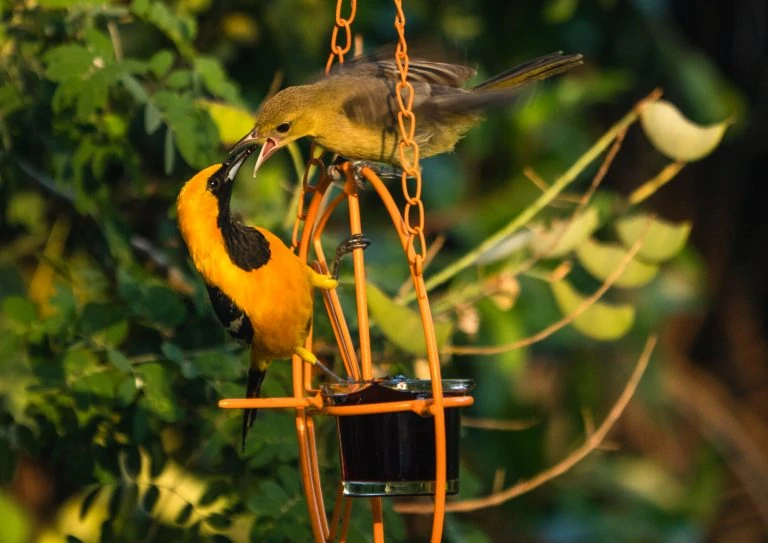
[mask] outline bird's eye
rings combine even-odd
[[[283,134],[287,132],[290,128],[290,123],[286,122],[284,122],[277,126],[276,129],[277,132]]]
[[[210,177],[207,183],[207,187],[209,191],[214,191],[218,190],[220,185],[220,181],[215,177]]]

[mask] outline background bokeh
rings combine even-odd
[[[247,357],[218,325],[176,229],[174,203],[181,184],[202,167],[220,160],[270,89],[303,82],[323,72],[336,5],[330,0],[133,1],[9,0],[0,3],[0,514],[0,541],[309,541],[310,533],[298,477],[293,422],[290,413],[261,413],[244,455],[238,450],[239,413],[216,410],[217,399],[242,395]],[[634,305],[635,325],[620,339],[599,343],[567,327],[541,344],[497,356],[446,356],[445,375],[475,378],[477,403],[466,415],[531,423],[516,431],[463,429],[462,498],[490,494],[500,473],[508,485],[552,465],[583,441],[586,411],[599,422],[618,396],[649,333],[659,332],[660,343],[637,394],[605,445],[561,478],[499,507],[447,517],[445,542],[764,541],[768,534],[768,349],[766,342],[767,224],[760,189],[768,163],[768,7],[760,0],[691,3],[680,0],[549,0],[537,3],[496,0],[405,0],[408,36],[440,47],[488,77],[526,59],[560,49],[585,54],[585,66],[524,94],[515,106],[495,113],[462,141],[455,152],[423,162],[428,239],[446,238],[427,275],[448,265],[518,214],[540,193],[520,172],[526,164],[551,181],[655,86],[696,123],[736,120],[713,155],[685,167],[678,177],[642,205],[670,221],[693,221],[690,243],[646,287],[609,292],[608,300]],[[568,254],[508,280],[503,296],[441,306],[440,319],[453,323],[452,344],[499,344],[525,337],[562,317],[544,278]],[[234,205],[245,220],[290,237],[297,172],[288,151],[267,162],[257,181],[241,176]],[[595,201],[602,216],[667,162],[633,126]],[[399,248],[374,195],[364,192],[365,229],[375,242],[368,251],[369,280],[393,296],[408,276]],[[387,0],[361,2],[352,28],[368,49],[394,42],[394,8]],[[419,362],[375,328],[375,360],[386,371],[418,372]],[[388,541],[425,541],[430,518],[398,515],[385,503]],[[320,421],[320,459],[330,503],[338,471],[333,420]],[[493,269],[470,268],[434,295],[437,299],[493,276]],[[289,392],[288,365],[276,364],[265,382],[263,394],[274,397]],[[368,504],[354,506],[349,541],[370,540]],[[318,354],[333,362],[332,335],[317,313]],[[328,248],[345,235],[343,209],[329,227]],[[576,266],[572,281],[586,294],[600,285]],[[569,191],[585,190],[597,167],[593,165]],[[568,208],[551,207],[542,219],[568,215]],[[609,240],[610,224],[596,234]],[[352,308],[345,276],[346,308]]]

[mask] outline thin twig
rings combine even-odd
[[[113,47],[115,57],[116,61],[121,62],[123,59],[123,49],[121,40],[119,32],[117,25],[114,20],[110,20],[107,24],[108,33],[109,33]]]
[[[664,168],[653,178],[645,182],[631,193],[628,199],[629,205],[636,205],[646,200],[678,174],[687,163],[681,161],[677,161],[668,165]]]
[[[657,340],[656,336],[650,336],[646,342],[644,349],[623,391],[606,417],[594,433],[588,436],[582,445],[557,464],[528,480],[524,480],[502,491],[493,493],[484,497],[457,501],[446,504],[445,512],[467,512],[485,508],[497,506],[509,500],[532,490],[565,473],[596,449],[604,440],[610,430],[620,417],[633,396],[646,369]],[[431,514],[433,510],[433,504],[415,503],[396,503],[394,507],[395,511],[407,514]]]
[[[530,180],[533,184],[543,192],[549,189],[549,185],[531,166],[525,166],[522,171],[526,178]],[[550,204],[554,207],[570,208],[569,204],[578,203],[580,199],[579,195],[569,194],[561,194]]]
[[[470,355],[490,355],[503,353],[529,346],[546,338],[568,325],[602,297],[623,274],[630,263],[641,248],[644,242],[653,221],[653,216],[648,216],[643,233],[635,242],[612,273],[592,295],[585,299],[570,313],[558,321],[548,326],[536,334],[509,344],[493,346],[447,346],[441,351],[447,354]]]

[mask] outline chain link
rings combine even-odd
[[[400,110],[397,117],[400,132],[399,155],[402,170],[402,188],[406,203],[404,207],[403,217],[408,238],[407,247],[407,257],[416,275],[422,275],[426,248],[424,229],[425,221],[425,210],[421,199],[422,189],[422,179],[419,164],[419,146],[415,139],[416,117],[412,110],[414,99],[414,90],[408,79],[409,59],[405,31],[406,20],[402,7],[402,0],[393,0],[396,8],[395,25],[399,38],[395,55],[395,61],[400,77],[396,87],[396,98]],[[415,213],[411,213],[415,206]]]
[[[351,29],[351,25],[355,18],[357,7],[357,0],[349,0],[349,14],[346,18],[342,16],[343,6],[346,0],[337,0],[335,19],[335,24],[331,38],[331,51],[326,66],[326,75],[330,70],[337,57],[340,64],[344,62],[344,57],[350,50],[353,43]],[[345,42],[343,47],[338,44],[339,30],[344,29]]]

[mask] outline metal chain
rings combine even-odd
[[[335,24],[331,38],[331,51],[326,66],[326,74],[329,72],[335,59],[338,58],[339,63],[344,63],[344,57],[350,50],[353,43],[351,29],[351,24],[354,20],[356,14],[357,6],[356,0],[350,0],[349,14],[346,18],[342,16],[342,8],[345,0],[337,0],[335,19]],[[344,29],[345,39],[343,47],[338,44],[338,38],[340,29]]]
[[[346,18],[342,16],[343,6],[346,0],[337,0],[335,23],[331,38],[331,51],[326,66],[326,75],[330,70],[336,58],[340,63],[344,63],[344,57],[350,50],[353,44],[351,26],[356,14],[357,0],[349,0],[349,14]],[[294,223],[292,234],[292,250],[298,249],[299,241],[299,231],[301,223],[306,220],[305,201],[308,194],[315,192],[315,187],[310,185],[309,173],[312,166],[319,168],[320,176],[324,175],[325,166],[320,157],[314,157],[315,147],[314,142],[310,147],[310,157],[305,167],[302,183],[302,195],[298,202],[296,219]],[[338,44],[339,29],[344,29],[345,42],[343,47]]]
[[[403,216],[408,237],[407,248],[407,257],[416,275],[420,276],[423,272],[424,256],[426,252],[426,242],[424,233],[425,211],[421,198],[422,190],[422,179],[419,164],[419,146],[415,139],[416,117],[412,110],[414,99],[414,90],[408,79],[409,60],[405,35],[406,20],[402,7],[402,0],[393,0],[397,11],[394,25],[398,33],[399,38],[395,54],[395,60],[400,77],[396,87],[396,97],[400,111],[397,118],[400,131],[399,156],[402,169],[402,189],[406,201]],[[414,208],[416,209],[415,218],[411,215]]]

